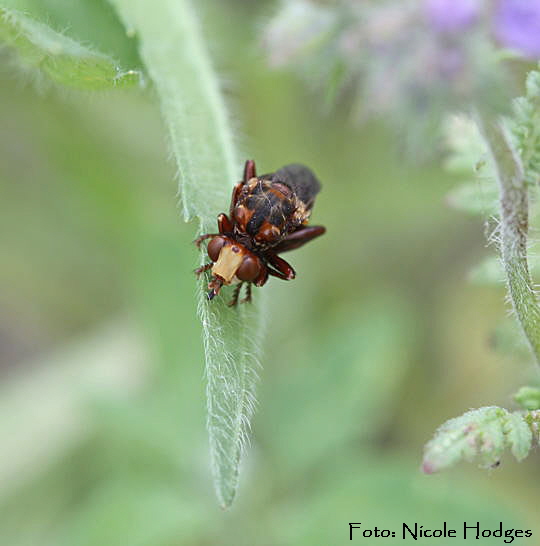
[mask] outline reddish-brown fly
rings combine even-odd
[[[224,285],[237,284],[230,305],[237,305],[242,284],[247,283],[246,297],[241,302],[251,302],[251,284],[263,287],[270,275],[286,280],[295,279],[295,272],[291,265],[277,255],[282,252],[292,250],[325,233],[324,226],[307,226],[316,195],[320,190],[320,183],[309,168],[298,164],[287,165],[274,173],[257,176],[254,160],[249,160],[245,163],[243,180],[234,187],[229,214],[221,213],[217,217],[218,233],[203,234],[195,242],[198,248],[205,239],[210,239],[207,249],[211,262],[195,270],[197,275],[211,269],[212,277],[208,285],[208,297],[211,301]]]

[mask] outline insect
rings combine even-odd
[[[310,169],[300,164],[290,164],[273,173],[257,176],[255,162],[249,159],[245,164],[243,178],[233,189],[229,215],[222,213],[217,216],[218,233],[203,234],[194,241],[198,248],[205,239],[211,239],[206,249],[211,262],[195,270],[197,275],[211,269],[212,278],[208,285],[208,299],[212,300],[220,291],[223,285],[236,284],[232,299],[228,305],[233,306],[237,305],[242,285],[247,285],[245,298],[240,302],[251,302],[251,285],[264,286],[270,275],[285,280],[293,280],[296,275],[292,266],[280,257],[279,253],[295,249],[325,233],[325,226],[307,226],[316,195],[320,190],[320,183]]]

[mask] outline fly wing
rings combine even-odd
[[[321,188],[321,184],[309,168],[300,164],[289,164],[276,171],[272,176],[272,181],[277,182],[282,182],[293,190],[299,199],[305,204],[308,209],[312,208],[316,196]]]

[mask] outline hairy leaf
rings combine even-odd
[[[42,23],[59,33],[94,50],[105,54],[118,61],[122,67],[128,67],[132,69],[140,67],[141,63],[136,50],[136,43],[131,34],[125,30],[114,9],[106,0],[78,0],[74,2],[62,0],[0,0],[0,6],[10,10],[15,10],[38,22]]]
[[[493,172],[487,162],[487,148],[475,123],[469,116],[463,115],[453,115],[447,117],[444,123],[444,130],[446,145],[448,151],[448,155],[445,161],[445,167],[450,171],[460,174],[465,174],[470,176],[473,172],[481,173],[491,179]]]
[[[478,458],[482,467],[492,467],[498,464],[505,449],[509,448],[514,456],[519,460],[525,458],[531,449],[532,441],[532,433],[524,415],[518,412],[511,413],[500,407],[484,407],[479,409],[472,410],[459,417],[449,420],[438,429],[433,439],[429,441],[425,448],[423,467],[424,472],[433,473],[453,465],[462,460],[471,461]]]
[[[445,162],[445,169],[468,178],[475,174],[475,179],[464,183],[450,192],[447,197],[447,201],[450,206],[473,215],[488,217],[498,212],[498,190],[495,180],[495,174],[491,163],[487,161],[487,148],[474,122],[470,117],[463,115],[455,115],[447,118],[444,127],[445,138],[448,152]]]
[[[527,410],[536,410],[540,409],[540,388],[526,386],[521,388],[514,396],[514,400],[522,407]]]
[[[507,417],[504,427],[504,432],[512,453],[517,460],[520,461],[524,459],[528,454],[531,448],[532,440],[532,433],[530,428],[525,420],[523,415],[519,413],[510,413]]]
[[[216,231],[216,215],[228,206],[232,185],[240,179],[241,166],[237,160],[233,138],[224,103],[193,6],[189,0],[166,0],[150,5],[142,0],[111,0],[127,27],[138,34],[141,57],[155,86],[170,139],[172,152],[178,167],[179,186],[185,220],[198,218],[201,233]],[[215,485],[220,504],[225,508],[232,503],[237,490],[240,458],[248,439],[250,418],[255,404],[255,387],[258,352],[257,344],[260,331],[260,316],[258,303],[232,308],[226,306],[230,294],[225,290],[209,304],[206,295],[206,282],[203,277],[198,284],[199,315],[202,322],[206,362],[208,414],[207,420]],[[207,260],[204,250],[201,254],[201,264]]]
[[[540,181],[540,72],[534,70],[528,74],[526,82],[526,95],[515,100],[513,106],[513,116],[509,123],[515,142],[515,146],[521,158],[526,181],[530,184],[538,184]]]
[[[33,68],[46,75],[58,84],[81,89],[99,89],[131,85],[140,81],[140,72],[133,70],[123,70],[112,58],[91,49],[18,11],[0,7],[0,40],[16,50],[21,64],[25,67]]]

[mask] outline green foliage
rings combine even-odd
[[[536,360],[540,364],[540,307],[533,284],[528,263],[527,242],[529,222],[529,191],[522,163],[502,122],[492,123],[482,113],[478,118],[478,122],[489,149],[496,172],[500,191],[501,212],[500,217],[500,250],[505,271],[510,299],[520,325],[529,343]]]
[[[54,31],[94,50],[109,56],[119,62],[122,67],[140,68],[141,64],[136,48],[136,41],[132,32],[126,31],[116,14],[114,8],[105,0],[78,0],[74,2],[67,0],[1,0],[0,5],[9,10],[14,10],[27,16],[49,27]]]
[[[537,528],[531,464],[510,465],[503,475],[442,475],[431,481],[419,474],[416,453],[428,422],[448,412],[447,403],[466,405],[479,387],[470,374],[483,372],[482,389],[500,387],[489,348],[471,342],[471,328],[483,333],[492,327],[493,317],[471,303],[484,292],[456,281],[471,257],[461,251],[441,268],[441,249],[463,249],[463,241],[477,226],[456,229],[455,213],[443,207],[444,181],[436,168],[408,169],[392,154],[392,137],[374,123],[360,132],[344,122],[345,111],[324,119],[316,115],[319,107],[290,76],[270,72],[254,52],[255,26],[269,3],[203,2],[206,46],[212,45],[234,86],[232,92],[246,127],[250,148],[263,172],[292,160],[311,165],[324,182],[314,219],[330,226],[327,237],[290,255],[300,277],[293,284],[272,280],[261,294],[270,296],[262,309],[269,318],[260,408],[255,419],[253,446],[242,469],[243,483],[233,510],[217,510],[208,473],[208,441],[204,433],[204,384],[199,363],[203,357],[193,295],[193,226],[180,224],[174,202],[173,169],[166,161],[155,93],[69,93],[38,94],[8,76],[0,87],[0,224],[2,229],[0,283],[4,289],[0,309],[1,358],[0,543],[13,546],[232,544],[328,545],[346,535],[346,523],[360,517],[381,527],[417,520],[432,528],[443,520],[459,524],[472,516],[487,527]],[[103,0],[11,0],[18,10],[69,38],[120,61],[121,66],[141,66],[136,55],[126,63],[138,33],[133,26],[126,32]],[[207,190],[210,225],[226,202],[211,184]],[[226,318],[227,338],[247,334]],[[433,380],[441,374],[450,380],[441,382],[433,405]],[[192,157],[205,152],[204,142],[198,141]],[[511,381],[516,372],[506,369],[503,380]],[[207,171],[193,182],[207,183]],[[189,138],[190,125],[177,138]],[[500,539],[485,539],[486,544],[500,544]]]
[[[190,1],[168,0],[149,9],[147,3],[141,0],[113,0],[127,28],[135,29],[139,37],[140,55],[156,88],[169,136],[171,149],[178,168],[179,188],[185,220],[198,219],[200,233],[215,231],[215,215],[228,203],[232,186],[241,174],[225,107],[196,15]],[[230,506],[237,490],[241,454],[247,443],[251,416],[255,402],[256,369],[258,365],[258,340],[261,329],[257,298],[252,307],[227,308],[228,294],[226,290],[210,304],[206,296],[206,282],[203,276],[198,285],[198,307],[203,329],[206,364],[208,419],[212,464],[217,495],[222,508]],[[208,260],[203,246],[200,256],[201,265]]]
[[[523,460],[528,454],[532,445],[532,431],[524,415],[518,412],[511,413],[504,409],[496,407],[486,407],[472,410],[459,417],[449,420],[440,427],[425,448],[423,467],[424,473],[433,473],[453,465],[462,460],[471,461],[477,458],[481,467],[488,468],[498,465],[505,449],[510,449],[517,460]]]
[[[114,2],[126,24],[127,32],[131,37],[138,32],[141,56],[157,90],[170,139],[172,152],[177,162],[184,216],[186,220],[198,218],[200,232],[214,231],[216,213],[227,203],[232,185],[242,172],[236,159],[232,135],[229,126],[226,111],[196,18],[189,2],[171,2],[151,11],[142,3],[125,3]],[[208,385],[208,424],[216,487],[222,506],[230,506],[237,487],[240,455],[247,442],[249,423],[255,403],[255,385],[258,348],[257,341],[260,334],[258,305],[238,310],[226,307],[227,289],[210,307],[205,295],[205,279],[200,279],[198,292],[200,317],[202,321]],[[22,64],[39,70],[57,83],[71,87],[95,89],[127,85],[139,81],[140,72],[132,70],[125,72],[108,56],[13,8],[14,4],[47,20],[62,21],[67,12],[78,20],[77,11],[67,7],[64,14],[47,1],[44,6],[29,1],[7,2],[11,9],[1,8],[0,38],[16,50]],[[104,11],[83,3],[79,9],[105,19]],[[204,250],[201,254],[201,264],[206,258]],[[75,34],[85,31],[79,25]]]
[[[471,162],[471,152],[478,154],[483,169],[485,165],[485,150],[489,151],[488,174],[489,194],[494,205],[496,199],[491,190],[497,189],[500,203],[500,236],[501,268],[497,259],[488,258],[473,270],[471,277],[478,282],[496,283],[504,273],[514,311],[536,360],[540,363],[540,307],[532,280],[528,252],[528,242],[530,190],[538,181],[540,161],[540,135],[538,131],[540,116],[540,72],[532,71],[527,78],[527,95],[514,101],[513,117],[502,121],[493,122],[483,108],[477,115],[478,131],[466,121],[455,119],[447,125],[447,139],[451,154],[446,166],[458,172]],[[511,414],[499,408],[484,408],[466,414],[443,425],[426,447],[425,468],[427,472],[435,471],[453,464],[462,458],[469,460],[478,455],[483,466],[490,466],[498,461],[505,447],[509,447],[519,461],[530,451],[532,434],[524,416],[518,413]],[[492,213],[478,187],[469,184],[455,190],[448,200],[458,208],[476,214]],[[537,392],[525,387],[516,396],[516,400],[524,409],[537,410]]]
[[[540,409],[540,388],[526,386],[521,388],[514,396],[514,400],[522,407],[527,410],[533,411]]]
[[[223,33],[238,45],[238,104],[250,122],[254,154],[264,170],[297,158],[314,167],[324,183],[314,218],[331,226],[327,238],[289,255],[300,276],[294,283],[271,281],[260,294],[269,296],[263,311],[269,316],[265,347],[266,354],[252,443],[242,471],[241,486],[232,510],[217,509],[208,472],[208,441],[205,436],[200,326],[194,318],[192,226],[179,221],[173,198],[172,167],[164,159],[160,114],[150,96],[141,93],[75,94],[67,102],[57,93],[39,96],[8,78],[0,90],[0,139],[1,227],[11,236],[2,240],[0,278],[13,317],[35,349],[36,358],[3,359],[17,364],[11,378],[36,378],[21,386],[2,375],[2,461],[9,457],[13,465],[0,464],[0,543],[12,546],[134,545],[155,546],[216,544],[329,545],[346,536],[346,521],[363,519],[391,526],[419,518],[431,527],[444,520],[459,524],[472,516],[493,529],[502,521],[516,529],[536,522],[528,464],[503,468],[505,475],[441,475],[432,481],[418,472],[417,449],[433,416],[445,414],[444,400],[466,404],[471,397],[469,365],[442,370],[438,362],[472,361],[486,372],[488,389],[498,385],[492,359],[485,349],[480,355],[462,325],[471,319],[454,300],[463,301],[476,289],[454,282],[451,298],[429,296],[444,293],[449,279],[438,262],[424,259],[443,248],[462,248],[462,233],[455,229],[455,214],[443,207],[444,186],[435,182],[434,169],[406,170],[391,152],[391,137],[374,127],[359,134],[336,117],[325,121],[325,132],[300,86],[243,61],[251,55],[249,36]],[[113,328],[108,341],[99,336],[100,324],[115,317],[130,335],[120,338]],[[433,404],[433,374],[452,373],[461,384],[456,391],[451,381],[440,383],[439,404]],[[445,270],[454,278],[462,272],[469,258],[461,255]],[[46,329],[46,343],[36,344],[36,327],[57,331],[52,343]],[[485,329],[493,320],[479,311],[472,326]],[[69,355],[61,371],[55,366],[57,349]],[[305,116],[284,132],[293,114]],[[78,351],[67,350],[75,335]],[[440,358],[426,351],[426,339]],[[500,544],[500,539],[484,539],[485,544]],[[241,27],[243,11],[233,19]],[[418,262],[426,274],[418,279]],[[72,401],[53,412],[63,400]],[[231,4],[223,7],[232,18]]]
[[[498,193],[496,183],[497,177],[496,164],[488,160],[488,148],[474,121],[469,117],[462,115],[449,117],[444,125],[446,145],[449,155],[445,161],[445,166],[448,170],[458,174],[471,175],[473,165],[476,176],[483,182],[476,192],[473,183],[463,186],[451,194],[455,199],[450,198],[451,204],[468,212],[481,214],[485,216],[496,210]],[[540,72],[534,69],[526,77],[526,95],[515,99],[512,104],[513,108],[511,115],[504,119],[510,133],[510,143],[519,156],[526,181],[532,185],[540,182]]]
[[[491,193],[497,181],[500,206],[500,250],[511,301],[517,317],[536,358],[540,363],[540,308],[533,285],[528,254],[528,237],[530,197],[529,192],[539,179],[540,153],[540,134],[538,130],[540,115],[540,72],[532,71],[527,77],[526,96],[514,100],[513,117],[494,123],[482,110],[477,117],[478,131],[468,127],[466,123],[454,121],[447,126],[448,144],[452,152],[448,166],[458,170],[471,160],[471,150],[478,154],[483,150],[488,149],[490,157],[488,164],[489,195],[495,202]],[[449,199],[452,204],[469,212],[486,214],[490,212],[480,188],[476,191],[472,184],[455,190]],[[498,275],[492,261],[477,269],[473,276],[491,279]],[[482,151],[481,165],[485,165]]]
[[[135,70],[125,70],[111,58],[88,47],[17,11],[0,7],[0,40],[16,50],[21,63],[46,75],[56,83],[70,87],[91,90],[132,85],[140,81],[141,73]]]
[[[510,126],[514,139],[515,147],[520,156],[523,167],[526,182],[531,185],[539,184],[540,180],[540,72],[536,70],[529,72],[526,81],[526,95],[515,100],[513,104],[513,115],[510,121]]]
[[[489,181],[492,182],[494,172],[491,165],[487,161],[487,149],[485,144],[482,139],[477,127],[473,120],[466,114],[448,116],[443,123],[447,154],[444,163],[446,169],[457,174],[465,174],[469,176],[474,173],[482,175]]]
[[[498,213],[499,209],[498,198],[498,190],[495,180],[495,174],[492,163],[487,160],[487,149],[475,123],[470,117],[463,115],[448,116],[444,124],[444,135],[448,154],[443,164],[447,170],[460,176],[464,176],[470,180],[457,187],[448,194],[447,201],[450,206],[472,215],[479,215],[485,217]],[[473,180],[469,179],[474,176]]]

